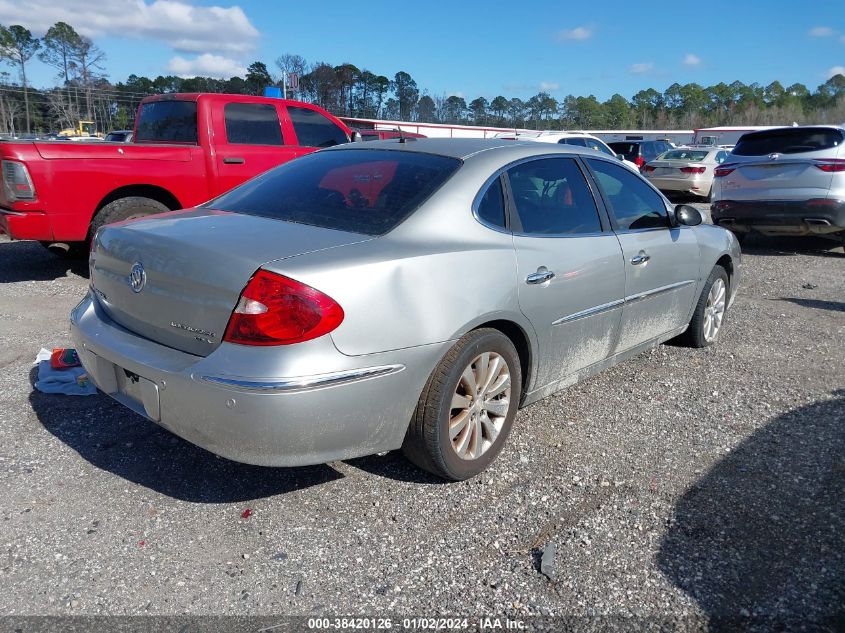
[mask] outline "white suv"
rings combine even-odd
[[[840,241],[845,249],[845,127],[817,125],[788,127],[764,130],[743,135],[726,161],[714,170],[711,213],[714,222],[735,232],[740,241],[752,230],[768,235],[820,235]]]
[[[498,133],[495,138],[500,138],[508,140],[516,140],[575,145],[583,147],[587,147],[614,157],[634,171],[639,172],[639,168],[632,162],[627,160],[620,154],[614,153],[612,149],[600,139],[586,132],[572,132],[542,131],[530,132]]]

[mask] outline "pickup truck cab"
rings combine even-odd
[[[2,188],[0,192],[0,230],[14,239],[33,239],[66,252],[84,251],[86,243],[103,224],[194,206],[210,199],[271,168],[309,152],[350,141],[352,133],[344,123],[316,105],[287,100],[238,94],[162,94],[145,98],[138,108],[133,143],[66,143],[51,141],[0,141]]]

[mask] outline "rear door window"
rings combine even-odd
[[[370,235],[381,235],[391,230],[410,215],[458,170],[463,161],[454,158],[421,153],[392,150],[349,149],[345,150],[312,153],[268,171],[204,205],[209,208]]]
[[[345,131],[321,113],[311,109],[293,106],[286,106],[300,146],[325,148],[348,142],[348,138]]]
[[[146,102],[141,106],[138,120],[135,141],[148,142],[177,143],[197,143],[197,105],[195,101],[161,100]]]
[[[597,208],[589,187],[575,160],[568,158],[552,158],[537,160],[517,165],[507,171],[517,215],[513,222],[522,225],[513,227],[515,231],[530,234],[556,235],[597,233],[602,231]]]
[[[477,214],[479,219],[493,226],[504,228],[506,226],[505,215],[504,197],[501,179],[500,177],[494,180],[489,186],[479,202],[477,209]]]
[[[785,154],[796,154],[830,149],[840,146],[843,141],[843,135],[841,131],[830,128],[786,128],[749,133],[742,136],[733,150],[733,154],[743,156],[764,156],[772,153]]]
[[[613,214],[621,231],[644,229],[668,228],[668,216],[662,197],[658,194],[638,176],[628,168],[602,160],[586,159],[590,166],[611,208]]]
[[[269,145],[283,145],[284,141],[276,107],[270,104],[244,103],[227,103],[224,108],[224,117],[228,144]]]

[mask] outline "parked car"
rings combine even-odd
[[[426,138],[426,136],[422,134],[397,130],[355,129],[361,136],[361,140],[366,141],[384,140],[388,139],[404,137],[407,138]]]
[[[759,131],[742,136],[727,161],[715,170],[711,210],[713,221],[734,231],[741,241],[751,230],[767,235],[818,235],[841,241],[845,250],[845,128],[837,126],[795,126]]]
[[[645,140],[626,140],[628,141],[611,142],[609,145],[613,152],[617,154],[621,154],[627,160],[635,164],[637,168],[641,168],[647,163],[657,158],[661,154],[674,148],[670,141],[662,140],[647,141]]]
[[[683,193],[697,195],[709,201],[710,197],[714,169],[725,161],[729,155],[728,151],[721,149],[707,149],[679,148],[667,151],[642,167],[642,173],[652,184],[665,193]]]
[[[133,136],[133,130],[115,130],[110,132],[105,136],[104,140],[108,142],[120,142],[127,143],[132,142]]]
[[[289,162],[197,208],[100,228],[92,244],[89,293],[71,314],[72,334],[86,371],[99,388],[133,410],[214,453],[241,462],[277,466],[315,464],[401,448],[414,463],[449,480],[467,479],[484,470],[502,449],[518,408],[678,335],[695,348],[715,343],[740,279],[740,248],[730,231],[705,224],[694,206],[674,206],[637,173],[586,148],[484,139],[421,139],[404,145],[395,140],[340,146]]]
[[[637,171],[639,167],[620,154],[616,154],[604,141],[590,134],[583,132],[532,132],[500,133],[495,137],[507,140],[516,140],[563,144],[589,148],[617,158],[627,166]]]
[[[349,141],[351,130],[329,113],[314,105],[280,99],[229,94],[170,94],[147,97],[139,104],[133,143],[117,146],[100,141],[71,143],[10,141],[0,143],[3,185],[0,194],[0,230],[14,239],[32,239],[67,252],[88,254],[87,242],[99,226],[126,219],[193,206],[212,198],[270,168],[318,149]]]

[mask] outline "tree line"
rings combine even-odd
[[[718,125],[753,125],[805,123],[842,123],[845,119],[845,75],[836,75],[812,90],[800,82],[784,87],[778,80],[765,85],[737,81],[706,86],[674,83],[661,92],[653,88],[643,89],[629,98],[617,93],[605,101],[589,96],[569,95],[559,100],[542,91],[527,99],[499,95],[490,99],[480,96],[468,102],[462,95],[430,94],[405,71],[396,72],[391,78],[348,63],[334,65],[324,62],[311,63],[295,53],[279,55],[271,71],[263,61],[252,62],[244,75],[228,78],[161,76],[150,78],[133,74],[122,82],[111,83],[104,71],[106,56],[91,39],[78,34],[70,24],[57,22],[39,39],[22,25],[0,26],[0,57],[15,75],[0,71],[0,132],[16,134],[25,131],[47,132],[76,127],[80,120],[94,121],[100,131],[131,127],[139,101],[146,95],[173,92],[208,92],[262,95],[267,86],[282,86],[283,78],[297,75],[297,90],[288,90],[288,97],[314,103],[340,116],[424,122],[541,129],[687,129]],[[56,87],[34,90],[28,80],[28,71],[35,60],[56,70]]]

